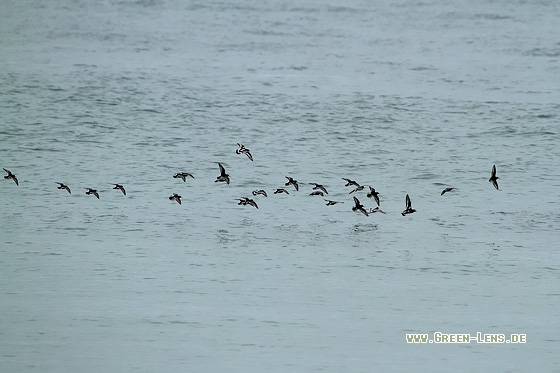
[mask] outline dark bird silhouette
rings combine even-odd
[[[401,212],[402,216],[416,212],[416,210],[411,207],[411,201],[409,196],[407,193],[406,198],[406,208],[402,213]]]
[[[455,189],[454,187],[448,187],[444,189],[441,193],[441,195],[445,195],[444,194],[451,191]]]
[[[364,207],[356,197],[355,196],[353,197],[355,204],[352,208],[353,211],[358,211],[362,213],[366,216],[369,216],[368,212],[366,211]]]
[[[6,179],[11,179],[15,182],[18,187],[19,185],[19,183],[17,177],[10,171],[4,168],[3,168],[6,173],[7,171],[7,175],[3,177]]]
[[[98,200],[100,198],[97,190],[96,189],[88,188],[84,188],[87,189],[86,194],[89,195],[93,194]]]
[[[324,199],[327,203],[325,204],[328,206],[334,205],[338,203],[345,203],[343,202],[339,202],[330,200]]]
[[[126,195],[126,192],[124,187],[123,186],[123,185],[118,184],[113,184],[116,185],[112,188],[116,190],[116,189],[120,190],[123,194],[124,195]]]
[[[236,151],[236,154],[245,154],[252,162],[253,160],[253,158],[251,154],[249,149],[245,148],[245,146],[239,143],[237,143],[239,147]]]
[[[182,197],[176,193],[173,193],[169,198],[169,200],[175,200],[177,203],[181,205],[182,204],[181,199]]]
[[[289,194],[289,193],[286,189],[282,188],[278,188],[274,193],[275,194],[284,193]]]
[[[378,207],[374,207],[376,208],[370,208],[368,212],[371,214],[371,213],[375,213],[378,212],[383,214],[387,214]]]
[[[185,182],[187,177],[190,177],[194,179],[194,177],[191,173],[181,172],[182,173],[177,173],[172,177],[175,178],[180,178]]]
[[[341,178],[347,182],[345,186],[349,186],[353,185],[357,187],[361,186],[355,181],[347,178]]]
[[[218,163],[220,170],[220,174],[215,181],[216,182],[227,182],[228,186],[230,183],[230,179],[228,174],[226,174],[225,168],[219,163]]]
[[[258,194],[263,195],[266,197],[267,197],[267,195],[266,191],[261,189],[262,190],[253,190],[252,192],[253,196],[260,195]]]
[[[253,200],[249,198],[245,197],[238,199],[238,205],[249,205],[253,206],[258,209],[258,207],[257,203]]]
[[[66,185],[62,183],[58,182],[55,182],[60,185],[56,188],[59,189],[65,189],[67,191],[71,194],[71,192],[70,188]]]
[[[351,194],[355,192],[363,190],[365,186],[362,186],[360,185],[358,186],[353,190],[348,194]]]
[[[289,182],[285,183],[285,186],[291,185],[290,184],[294,186],[297,192],[299,189],[299,188],[297,180],[294,180],[293,178],[286,176],[286,177],[289,180],[287,181]]]
[[[328,192],[326,188],[323,185],[315,183],[310,183],[308,184],[313,185],[313,190],[320,190],[324,192],[326,194],[328,194]]]
[[[489,180],[496,189],[499,190],[498,182],[496,181],[500,178],[496,176],[496,167],[497,166],[493,165],[491,176]]]
[[[316,191],[315,191],[309,194],[311,196],[315,196],[317,195],[324,196],[324,193],[322,191],[318,190]]]
[[[380,205],[379,194],[373,187],[369,186],[370,191],[367,195],[368,198],[372,198],[373,197],[378,206]]]

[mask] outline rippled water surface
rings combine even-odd
[[[349,372],[431,370],[458,371],[560,371],[558,327],[559,316],[560,164],[559,4],[554,1],[520,2],[307,1],[49,1],[3,1],[0,13],[0,164],[17,175],[18,182],[0,180],[0,370],[8,372],[191,371],[316,371]],[[406,344],[406,333],[525,334],[526,344]],[[366,189],[351,194],[342,177],[379,190],[383,213],[366,216],[352,210],[354,195],[369,209],[375,206]],[[322,183],[330,192],[324,198],[344,202],[329,207],[309,183]],[[232,179],[230,185],[215,182],[220,162]],[[499,191],[488,182],[492,164],[497,166]],[[255,161],[235,152],[238,142],[250,149]],[[237,205],[240,197],[253,197],[259,208]],[[403,217],[406,193],[417,212]],[[299,181],[299,191],[285,185],[288,175]],[[194,174],[184,182],[171,176],[180,171]],[[87,187],[99,189],[100,199],[84,194]],[[69,184],[72,194],[57,189],[56,181]],[[174,192],[183,196],[181,205],[167,199]],[[127,195],[112,189],[115,182],[125,185]],[[251,195],[254,189],[266,189],[268,197]],[[277,188],[286,188],[290,194],[273,194]],[[444,187],[457,188],[442,196]]]

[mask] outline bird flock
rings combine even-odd
[[[368,187],[367,198],[373,198],[377,206],[373,208],[366,209],[357,197],[353,196],[354,205],[352,211],[359,212],[366,216],[378,212],[384,214],[386,213],[380,209],[380,194],[376,189],[369,185],[362,185],[355,181],[348,178],[341,178],[346,182],[345,187],[353,187],[349,194],[359,192]],[[307,183],[313,187],[310,196],[319,196],[323,197],[328,194],[327,188],[320,183]],[[230,175],[226,173],[224,166],[220,163],[218,163],[220,173],[214,182],[224,182],[230,185]],[[410,196],[407,194],[405,198],[405,208],[400,215],[405,216],[417,212],[412,206]],[[246,206],[248,205],[258,209],[258,204],[252,199],[248,197],[242,197],[237,199],[239,205]],[[497,191],[499,190],[496,166],[493,165],[489,180]],[[253,162],[253,157],[249,149],[237,142],[238,147],[236,154],[245,154],[249,160]],[[293,186],[296,192],[299,191],[299,182],[290,176],[286,176],[287,182],[283,185],[286,187]],[[173,175],[173,178],[179,178],[186,182],[188,177],[194,179],[194,174],[186,172],[178,172]],[[4,167],[4,171],[8,174],[3,179],[13,180],[18,187],[19,182],[15,174]],[[87,187],[85,194],[94,196],[98,199],[101,199],[97,189]],[[182,205],[181,195],[174,193],[167,198]],[[72,193],[69,186],[61,182],[56,182],[58,185],[57,189],[65,190],[70,194]],[[121,191],[124,196],[128,195],[123,185],[119,184],[114,184],[113,189]],[[267,192],[262,189],[252,191],[253,196],[261,195],[268,198]],[[328,207],[342,202],[324,198]],[[282,188],[277,188],[273,194],[289,193],[288,189]],[[455,187],[446,187],[441,193],[442,196],[446,193],[453,191]]]

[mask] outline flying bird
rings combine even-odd
[[[216,182],[227,182],[228,186],[230,183],[230,179],[228,174],[226,174],[225,168],[219,163],[218,163],[220,170],[220,174],[215,181]]]
[[[317,195],[324,196],[324,193],[322,191],[318,190],[316,190],[309,194],[311,196],[315,196]]]
[[[416,212],[416,210],[411,207],[411,201],[409,196],[407,193],[406,198],[406,208],[402,213],[401,212],[402,216]]]
[[[282,188],[278,188],[274,193],[275,194],[284,193],[289,194],[289,193],[286,189]]]
[[[331,200],[323,199],[328,203],[325,205],[329,206],[334,205],[338,203],[343,203],[345,202],[340,202]]]
[[[349,194],[351,194],[355,192],[360,191],[364,189],[365,185],[364,186],[358,185],[355,189],[350,192]]]
[[[379,213],[385,214],[387,214],[378,207],[380,206],[374,208],[370,208],[368,212],[371,214],[372,213],[381,212]]]
[[[362,212],[365,216],[369,216],[368,212],[366,211],[364,207],[356,197],[355,196],[353,197],[355,204],[354,208],[353,206],[352,209],[353,211],[357,211]]]
[[[67,191],[71,194],[71,192],[70,188],[66,185],[62,183],[58,182],[55,182],[60,185],[56,188],[59,189],[65,189]]]
[[[267,197],[267,195],[266,191],[261,189],[262,190],[254,190],[252,191],[252,195],[255,196],[260,194],[261,195],[265,195],[263,196]]]
[[[6,179],[11,179],[15,182],[18,187],[19,185],[19,183],[17,177],[10,171],[4,168],[3,168],[6,173],[7,171],[7,175],[3,177]]]
[[[172,193],[174,194],[169,197],[169,200],[174,200],[179,204],[181,205],[182,204],[181,199],[182,197],[176,193]]]
[[[245,197],[238,199],[238,205],[249,205],[253,206],[258,209],[258,207],[257,203],[253,200],[249,198]]]
[[[489,180],[496,189],[499,190],[498,184],[497,180],[500,178],[496,176],[496,167],[497,166],[493,165],[491,176]]]
[[[248,198],[245,204],[251,205],[252,206],[258,209],[258,207],[257,203],[253,200]]]
[[[187,177],[190,177],[194,179],[194,177],[191,173],[181,172],[182,173],[177,173],[172,177],[175,178],[180,178],[185,182]]]
[[[299,189],[299,188],[297,180],[294,180],[293,178],[286,176],[286,177],[289,180],[287,181],[289,182],[285,183],[285,186],[291,185],[290,184],[294,186],[297,192]]]
[[[355,181],[347,178],[341,178],[347,182],[345,186],[349,186],[353,185],[357,187],[361,186]]]
[[[236,151],[236,154],[245,154],[252,162],[253,160],[253,158],[251,154],[249,149],[245,148],[245,146],[239,143],[237,143],[239,147]]]
[[[378,206],[380,205],[379,194],[373,187],[369,186],[370,191],[367,195],[368,198],[372,198],[373,197]]]
[[[317,189],[322,191],[326,194],[328,194],[328,192],[324,186],[320,184],[314,183],[310,183],[308,184],[313,185],[313,190],[317,190]]]
[[[448,187],[444,189],[441,193],[441,195],[443,195],[447,192],[449,192],[455,189],[454,187]]]
[[[86,194],[89,195],[93,194],[98,200],[100,198],[97,190],[96,189],[88,188],[84,188],[87,189]]]
[[[121,191],[125,196],[126,194],[126,192],[124,187],[122,186],[124,185],[117,184],[113,184],[116,185],[112,188],[116,190],[117,189]]]

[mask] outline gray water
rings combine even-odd
[[[0,179],[0,372],[347,371],[560,371],[559,346],[560,134],[560,3],[553,1],[204,1],[1,1],[0,5],[0,165],[14,172],[21,183]],[[406,344],[406,333],[527,334],[526,344]],[[350,195],[343,176],[378,189],[383,214],[364,215],[351,211],[355,194],[367,208],[375,206],[364,190]],[[326,185],[329,199],[345,202],[329,207],[321,197],[309,196],[312,181]],[[266,189],[269,197],[253,196],[259,207],[238,206],[236,198],[250,197],[253,189]],[[300,191],[288,186],[289,195],[272,193],[286,182],[286,175],[299,180]],[[231,184],[215,183],[220,162],[231,176]],[[501,189],[496,191],[487,180],[495,163]],[[239,142],[251,150],[255,162],[235,153]],[[408,193],[417,212],[401,217]],[[171,176],[182,171],[194,173],[186,182]],[[100,199],[84,194],[86,186],[99,189]],[[182,206],[167,199],[173,192],[183,195]],[[69,184],[72,194],[57,189],[55,181]],[[124,184],[127,196],[112,188],[112,183]],[[440,191],[449,186],[457,188],[441,197]]]

